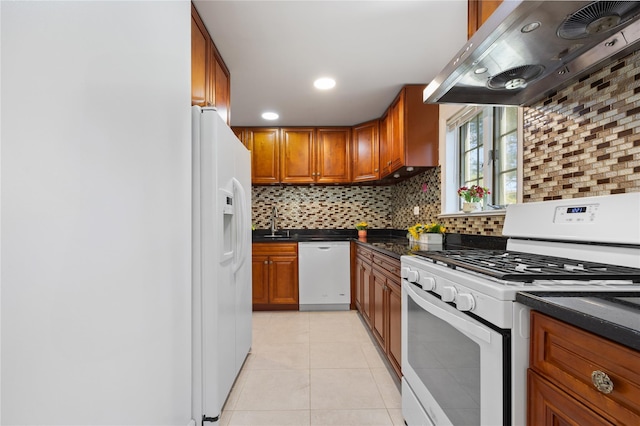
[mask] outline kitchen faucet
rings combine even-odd
[[[277,207],[275,206],[273,206],[271,218],[271,226],[270,224],[271,231],[271,235],[274,236],[276,231],[277,231],[276,220],[278,217]]]

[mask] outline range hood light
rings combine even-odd
[[[536,30],[537,29],[541,26],[541,23],[537,21],[536,22],[532,22],[522,27],[521,30],[522,33],[529,33]]]
[[[486,67],[480,67],[474,70],[475,75],[476,74],[482,74],[488,71]]]
[[[399,178],[400,176],[400,174],[398,173],[396,173],[392,176],[395,178]]]
[[[411,172],[415,169],[411,166],[410,166],[406,168],[407,172]]]

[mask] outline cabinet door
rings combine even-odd
[[[468,0],[468,38],[470,39],[475,33],[497,8],[502,2],[502,0]]]
[[[314,183],[316,179],[314,143],[314,129],[310,128],[302,128],[298,129],[282,128],[280,156],[281,166],[280,183]]]
[[[209,36],[193,5],[192,4],[191,27],[191,75],[192,105],[206,106],[207,73],[208,47]]]
[[[391,118],[390,155],[390,159],[391,163],[390,168],[390,173],[396,170],[404,165],[404,147],[405,143],[404,124],[404,89],[400,94],[400,95],[397,101],[392,105],[390,114]]]
[[[391,125],[390,124],[390,114],[386,113],[380,120],[379,138],[379,159],[380,177],[384,177],[390,173],[390,167],[392,163],[391,159],[392,151],[390,136]]]
[[[528,372],[528,401],[527,424],[533,426],[601,426],[614,424],[601,417],[576,400],[529,369]]]
[[[252,183],[257,184],[270,184],[279,182],[279,131],[275,128],[254,128],[245,130],[245,134],[251,154],[252,174]]]
[[[269,304],[298,304],[298,263],[297,256],[270,256],[269,259]]]
[[[388,282],[388,302],[389,332],[387,337],[388,349],[388,357],[397,375],[401,377],[401,306],[402,297],[400,284],[395,282]]]
[[[269,303],[269,257],[265,255],[252,255],[252,304],[265,304]]]
[[[248,149],[250,149],[249,142],[244,128],[233,127],[232,130],[234,134],[242,143]]]
[[[386,300],[386,279],[384,275],[379,272],[374,267],[371,285],[372,323],[372,330],[374,335],[381,347],[386,350],[386,332],[385,321],[386,311],[385,306]]]
[[[218,54],[214,47],[213,63],[211,65],[212,69],[215,69],[215,80],[214,85],[215,95],[213,103],[216,108],[218,113],[229,126],[230,124],[230,78],[228,70],[222,61],[222,59]]]
[[[378,119],[370,122],[362,124],[353,128],[352,157],[352,182],[360,182],[378,180],[380,176],[379,169],[379,162],[380,158],[379,151],[379,143],[378,134],[379,124]]]
[[[350,181],[350,166],[351,162],[350,147],[351,134],[349,128],[318,128],[316,138],[317,149],[314,151],[317,153],[316,182],[321,183],[346,183]]]
[[[362,299],[364,272],[363,262],[361,258],[356,257],[354,268],[355,268],[355,304],[358,311],[362,313]]]
[[[373,279],[372,274],[372,268],[370,264],[363,262],[362,265],[363,269],[362,274],[362,310],[365,321],[371,326],[372,308],[371,284]]]

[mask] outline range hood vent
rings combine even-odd
[[[478,31],[458,53],[450,63],[424,90],[424,103],[496,104],[501,105],[529,105],[553,92],[577,81],[580,77],[640,48],[640,1],[551,1],[505,0]]]

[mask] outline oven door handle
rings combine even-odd
[[[431,297],[438,301],[439,300],[425,292],[423,296],[419,295],[406,280],[403,280],[403,285],[409,297],[421,307],[421,308],[451,325],[460,331],[468,335],[473,336],[486,342],[491,344],[491,333],[486,329],[473,323],[471,319],[465,319],[463,313],[457,315],[446,310],[427,300],[426,297]]]

